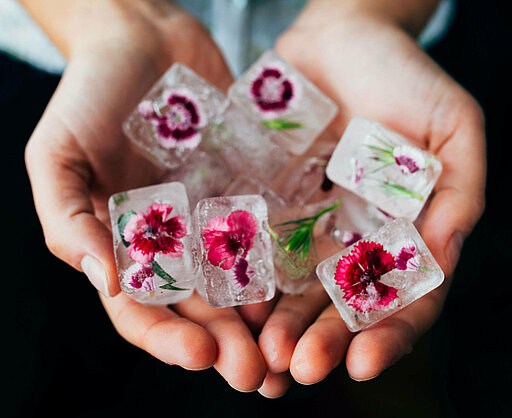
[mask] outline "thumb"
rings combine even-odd
[[[120,292],[114,257],[111,231],[94,215],[94,208],[90,197],[89,186],[91,172],[85,156],[75,142],[72,134],[60,120],[52,114],[50,109],[40,122],[27,146],[25,154],[26,164],[32,188],[35,206],[42,226],[47,246],[52,253],[79,271],[83,271],[99,292],[106,296],[113,296]]]

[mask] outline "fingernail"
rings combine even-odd
[[[380,375],[380,373],[377,374],[371,377],[365,378],[357,378],[353,376],[349,375],[351,379],[357,382],[361,382],[368,381],[374,379]]]
[[[107,275],[103,267],[102,263],[95,258],[89,255],[85,255],[81,261],[81,267],[83,272],[88,278],[91,283],[100,293],[106,297],[110,297],[108,289],[108,280]]]

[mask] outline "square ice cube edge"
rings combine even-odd
[[[353,192],[395,218],[405,217],[413,221],[417,218],[431,194],[442,171],[442,164],[436,156],[420,147],[405,137],[370,119],[360,116],[352,118],[337,145],[327,165],[326,175],[332,182]]]
[[[438,287],[444,280],[444,274],[412,223],[403,217],[387,223],[377,231],[358,242],[321,262],[315,269],[318,277],[350,331],[356,332],[375,324],[397,312]],[[367,281],[364,277],[373,279]]]

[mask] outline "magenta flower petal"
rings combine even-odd
[[[254,215],[242,210],[233,211],[228,217],[213,217],[203,231],[204,245],[208,253],[208,259],[211,264],[220,267],[226,271],[232,268],[238,256],[245,257],[248,251],[252,248],[254,237],[258,228],[258,223]]]
[[[143,291],[154,291],[154,277],[155,275],[151,265],[143,265],[133,264],[125,273],[123,279],[123,283],[128,287],[134,290]]]
[[[348,247],[360,240],[364,236],[358,232],[353,232],[345,231],[342,236],[342,241],[346,248],[347,247]]]
[[[183,92],[173,92],[163,93],[167,96],[165,100],[168,106],[162,114],[157,114],[153,107],[153,102],[146,100],[140,103],[138,107],[139,114],[144,118],[151,121],[154,127],[159,143],[165,148],[174,148],[179,146],[186,148],[195,148],[201,141],[201,136],[199,129],[203,123],[202,117],[199,105],[191,96],[188,92]]]
[[[403,271],[407,270],[411,270],[418,271],[420,268],[416,246],[412,243],[409,243],[403,247],[402,247],[400,251],[396,257],[396,268]]]
[[[124,240],[129,243],[127,250],[130,257],[135,261],[141,264],[147,264],[151,262],[157,253],[172,257],[179,257],[183,254],[184,246],[180,239],[186,235],[187,231],[186,219],[181,215],[170,217],[173,207],[165,204],[153,204],[147,210],[146,214],[139,212],[131,217],[124,228],[123,235]]]
[[[425,167],[425,160],[423,154],[418,150],[414,148],[407,145],[402,146],[398,146],[393,149],[393,156],[395,161],[402,173],[407,175],[412,174],[416,172]]]
[[[252,269],[247,261],[243,258],[239,258],[234,267],[234,275],[235,279],[240,286],[243,287],[247,286],[254,275],[254,269]]]
[[[292,83],[289,79],[283,79],[283,74],[278,68],[264,68],[258,76],[253,81],[250,88],[250,92],[251,96],[260,110],[264,112],[274,111],[273,112],[286,110],[294,97],[294,87]]]
[[[367,312],[371,310],[379,310],[389,305],[397,296],[397,290],[384,284],[379,281],[382,275],[392,270],[396,267],[396,262],[392,254],[384,250],[383,246],[377,243],[366,241],[359,241],[354,247],[350,254],[341,258],[338,263],[335,275],[335,280],[344,292],[344,298],[349,305],[362,312]]]

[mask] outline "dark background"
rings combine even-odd
[[[331,414],[348,417],[499,417],[512,416],[512,352],[509,299],[512,292],[511,268],[508,264],[512,257],[509,189],[507,172],[512,158],[510,128],[511,97],[512,31],[508,2],[468,0],[460,3],[455,21],[445,39],[430,50],[432,57],[477,98],[486,113],[488,149],[488,180],[486,212],[466,243],[445,308],[438,322],[416,345],[414,351],[373,381],[357,383],[350,379],[343,364],[321,383],[311,386],[294,385],[285,396],[277,400],[267,400],[257,393],[241,394],[231,389],[215,371],[189,372],[162,363],[124,341],[115,331],[87,279],[54,257],[47,251],[34,207],[23,159],[24,147],[59,80],[0,54],[0,120],[3,157],[0,164],[3,194],[0,210],[4,260],[2,271],[3,308],[6,327],[2,329],[2,381],[0,415],[22,417],[56,416],[79,417],[176,415],[238,417],[269,416],[319,416]]]

